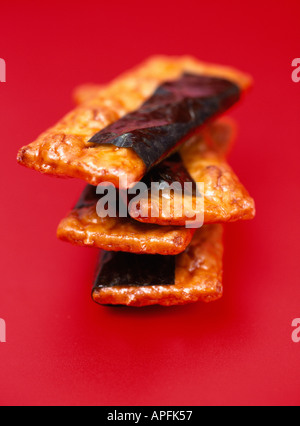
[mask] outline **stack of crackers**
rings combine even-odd
[[[45,174],[83,179],[88,184],[76,205],[60,223],[58,229],[58,238],[73,244],[101,249],[92,295],[95,302],[104,305],[144,306],[158,304],[167,306],[184,304],[201,300],[207,302],[219,299],[222,295],[223,223],[251,219],[256,215],[254,202],[226,160],[236,135],[234,121],[222,114],[243,95],[251,85],[251,77],[230,68],[203,63],[191,57],[154,57],[106,85],[81,85],[75,92],[77,107],[35,141],[18,152],[18,163]],[[190,183],[189,190],[181,192],[171,187],[174,183],[182,185]],[[196,99],[193,90],[196,84],[200,85],[202,97]],[[211,92],[217,87],[217,99]]]

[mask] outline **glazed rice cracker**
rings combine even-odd
[[[98,132],[125,115],[139,108],[149,97],[162,82],[178,78],[185,72],[224,78],[234,82],[243,90],[249,87],[251,80],[248,76],[232,69],[203,63],[189,57],[170,58],[166,57],[154,57],[135,69],[126,73],[105,88],[97,97],[88,100],[71,112],[53,127],[41,135],[36,141],[20,150],[18,156],[18,162],[25,166],[47,174],[80,178],[91,184],[96,185],[104,181],[108,181],[118,187],[120,178],[126,176],[129,186],[142,178],[146,171],[145,165],[141,158],[131,149],[117,147],[110,145],[100,145],[96,146],[88,141]]]

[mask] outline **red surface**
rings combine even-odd
[[[299,252],[299,103],[300,85],[291,81],[291,61],[299,55],[299,1],[215,2],[189,1],[184,8],[182,2],[140,1],[23,1],[1,0],[0,33],[1,46],[0,55],[7,63],[7,84],[0,84],[1,184],[1,263],[0,316],[7,322],[7,343],[0,343],[0,404],[150,404],[191,405],[214,404],[300,404],[300,344],[292,343],[292,319],[300,317]],[[257,202],[257,218],[252,222],[227,225],[224,276],[225,294],[223,300],[207,305],[197,304],[184,307],[133,309],[99,307],[91,301],[90,293],[96,256],[95,250],[75,247],[56,240],[56,225],[72,205],[84,184],[80,181],[52,179],[18,166],[15,159],[18,148],[31,141],[72,107],[71,91],[75,85],[86,82],[105,82],[154,53],[179,54],[190,53],[202,59],[236,66],[251,73],[255,80],[255,88],[234,113],[240,125],[239,139],[231,158],[231,163]]]

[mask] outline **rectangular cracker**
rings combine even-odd
[[[248,220],[255,217],[255,205],[254,201],[226,161],[226,156],[232,141],[232,132],[229,125],[225,120],[220,119],[205,128],[200,134],[194,136],[181,148],[180,153],[185,168],[194,182],[204,184],[204,224],[215,223],[232,222],[240,220]],[[181,193],[171,192],[167,189],[163,189],[155,196],[150,189],[139,196],[136,202],[131,202],[129,208],[129,214],[140,222],[163,225],[184,226],[190,221],[195,221],[198,214],[203,212],[201,204],[199,206],[200,210],[196,210],[196,195],[186,194],[184,198]],[[170,204],[164,204],[165,199],[170,199]],[[157,166],[163,170],[164,162]],[[168,178],[172,178],[172,173],[167,173]],[[149,171],[149,176],[156,170]],[[154,181],[149,177],[149,182]],[[191,216],[194,211],[195,215]]]
[[[139,307],[158,304],[163,306],[182,305],[189,303],[200,301],[209,302],[219,299],[223,293],[222,278],[223,238],[223,229],[222,225],[208,225],[196,231],[191,243],[184,253],[176,256],[175,281],[175,285],[149,285],[137,287],[136,285],[117,286],[107,287],[99,286],[99,275],[97,275],[94,287],[92,293],[93,300],[97,303],[107,305],[123,305]],[[114,281],[118,280],[118,273],[123,275],[126,271],[115,271]]]
[[[18,162],[25,166],[47,174],[80,178],[94,185],[108,181],[119,187],[119,179],[126,176],[129,186],[141,179],[146,171],[144,163],[134,151],[130,149],[111,146],[96,146],[88,142],[91,137],[104,128],[126,114],[139,108],[163,81],[176,79],[184,72],[188,72],[225,78],[234,82],[243,90],[250,86],[251,80],[248,76],[233,69],[203,63],[189,57],[154,57],[135,69],[126,73],[99,92],[99,96],[88,100],[72,111],[54,126],[41,135],[37,140],[19,151]]]
[[[63,219],[59,225],[57,233],[58,238],[76,245],[96,247],[110,251],[119,251],[142,254],[140,253],[167,255],[175,255],[183,252],[190,242],[194,233],[194,230],[181,227],[161,227],[157,225],[145,224],[136,221],[129,217],[122,218],[118,217],[109,217],[101,218],[97,215],[96,206],[98,200],[100,196],[96,194],[96,188],[93,186],[88,186],[85,190],[77,206]]]

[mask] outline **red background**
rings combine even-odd
[[[7,62],[7,84],[0,84],[1,158],[1,261],[0,316],[7,322],[7,344],[0,344],[0,404],[121,404],[125,405],[300,404],[300,345],[291,342],[292,319],[300,317],[299,252],[299,104],[300,84],[291,82],[292,60],[299,56],[299,1],[157,1],[24,1],[0,0],[0,56]],[[89,82],[106,82],[150,55],[155,53],[192,54],[201,59],[235,66],[252,74],[255,80],[255,88],[233,114],[239,121],[239,139],[231,158],[231,164],[256,200],[258,217],[252,222],[233,224],[226,227],[226,249],[224,269],[224,298],[216,303],[190,305],[186,307],[133,309],[99,307],[91,301],[90,294],[96,258],[96,250],[74,247],[56,240],[56,225],[72,205],[83,187],[83,182],[45,177],[17,165],[15,159],[18,148],[28,143],[72,108],[71,91],[78,84]]]

